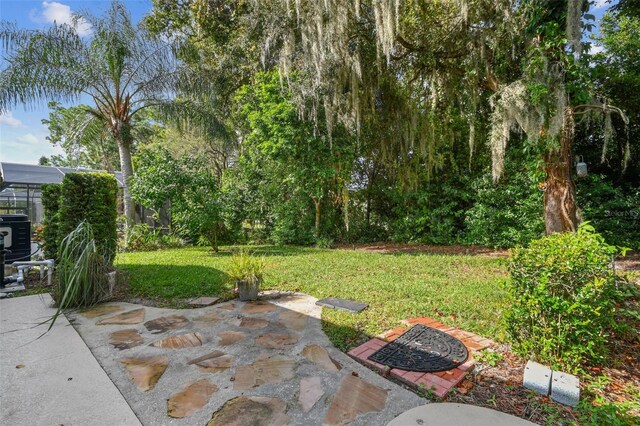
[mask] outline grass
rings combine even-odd
[[[262,288],[303,292],[318,298],[333,296],[369,303],[369,308],[358,315],[327,309],[323,309],[323,322],[325,330],[334,344],[344,350],[356,345],[364,334],[372,336],[397,326],[402,319],[418,316],[430,316],[449,324],[497,340],[502,340],[501,312],[507,302],[503,284],[507,276],[504,260],[483,256],[411,254],[383,254],[358,251],[287,247],[260,246],[252,248],[256,254],[266,256],[267,270]],[[189,247],[149,252],[119,253],[116,266],[128,273],[129,296],[155,300],[160,305],[179,306],[188,298],[206,295],[216,295],[230,298],[233,285],[228,274],[231,268],[232,257],[229,250],[214,255],[206,248]]]

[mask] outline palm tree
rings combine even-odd
[[[131,151],[134,140],[133,130],[136,115],[149,106],[162,107],[172,103],[178,84],[184,77],[171,45],[167,41],[152,37],[144,30],[134,25],[126,8],[119,1],[115,0],[103,16],[97,16],[89,12],[82,12],[74,16],[74,24],[85,23],[91,25],[93,33],[86,37],[80,37],[72,26],[55,24],[48,29],[38,30],[19,29],[13,24],[5,22],[0,23],[0,39],[5,56],[0,75],[0,113],[16,105],[50,101],[77,102],[82,95],[90,96],[94,104],[86,109],[87,119],[82,127],[89,129],[96,121],[109,132],[117,143],[124,182],[124,210],[128,226],[134,222],[134,208],[129,189],[132,173]],[[168,110],[177,110],[174,103]]]

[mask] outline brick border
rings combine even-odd
[[[475,362],[473,358],[473,353],[487,348],[496,344],[494,341],[463,330],[448,326],[434,319],[426,317],[418,317],[400,321],[404,326],[395,328],[382,333],[379,338],[375,338],[349,351],[348,355],[357,361],[383,375],[399,381],[416,390],[429,390],[440,399],[445,398],[449,391],[457,386],[475,366]],[[451,370],[434,373],[417,372],[387,367],[378,363],[368,360],[368,357],[388,343],[396,339],[416,323],[440,330],[462,341],[469,351],[469,357],[466,362]]]

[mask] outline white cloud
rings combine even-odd
[[[73,17],[70,6],[54,1],[44,1],[42,4],[42,12],[31,11],[31,19],[37,22],[56,23],[60,25],[66,24],[75,28],[78,35],[83,36],[90,35],[92,32],[92,28],[90,24],[83,20],[80,20],[74,27]]]
[[[589,51],[589,54],[594,55],[601,52],[605,51],[605,50],[604,46],[596,44],[591,44]]]
[[[21,144],[36,145],[40,143],[40,141],[37,136],[31,133],[28,133],[17,137],[15,140]]]
[[[22,127],[23,123],[18,119],[14,117],[13,118],[12,112],[8,112],[0,115],[0,125],[5,125],[11,127]]]

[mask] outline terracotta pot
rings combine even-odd
[[[237,280],[236,284],[238,291],[239,299],[242,301],[248,301],[257,300],[261,279],[254,280]]]

